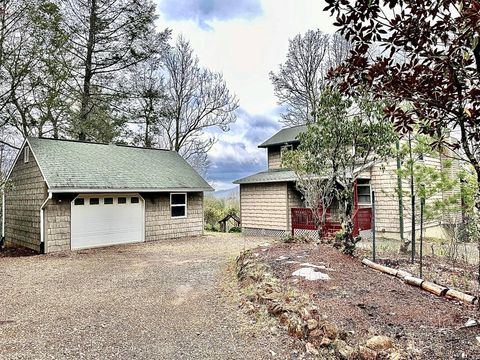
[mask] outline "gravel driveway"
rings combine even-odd
[[[272,358],[270,349],[281,354],[282,339],[270,335],[254,336],[244,329],[247,318],[237,310],[234,302],[220,290],[226,265],[245,247],[257,246],[263,239],[255,240],[232,235],[212,235],[201,237],[47,255],[13,258],[0,258],[0,359],[260,359]]]

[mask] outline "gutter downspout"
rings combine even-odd
[[[2,236],[0,240],[0,249],[4,246],[5,236],[5,189],[3,189],[2,194]]]
[[[40,209],[40,232],[41,238],[40,236],[41,241],[40,246],[40,253],[44,254],[45,252],[45,247],[44,236],[45,238],[44,230],[45,232],[44,226],[45,228],[44,221],[44,209],[48,201],[52,199],[52,192],[48,192],[48,196],[47,198],[42,205]]]

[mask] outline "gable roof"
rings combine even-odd
[[[254,174],[235,181],[232,183],[237,184],[250,184],[263,183],[286,182],[293,182],[297,180],[297,176],[295,175],[294,171],[286,169],[271,169],[266,171],[265,171]]]
[[[258,146],[259,148],[263,148],[276,145],[281,145],[288,144],[299,143],[298,138],[299,134],[307,130],[307,125],[301,125],[282,129],[270,138]]]
[[[127,191],[145,192],[162,191],[209,191],[213,190],[210,186],[178,153],[173,151],[131,147],[127,146],[41,138],[28,138],[27,141],[44,177],[50,192]]]
[[[241,223],[241,219],[235,214],[229,214],[219,221],[219,223],[220,223],[228,221],[230,219],[232,219],[239,224]]]

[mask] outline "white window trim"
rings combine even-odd
[[[25,146],[24,151],[24,163],[28,163],[29,162],[30,154],[30,148],[27,146]]]
[[[370,181],[368,184],[358,184],[357,182],[357,197],[358,205],[372,205],[372,189]],[[360,202],[359,197],[359,193],[358,188],[360,188],[361,187],[369,187],[370,191],[369,190],[370,200],[369,202]]]
[[[188,205],[187,207],[188,199],[187,193],[170,193],[170,217],[173,219],[178,219],[187,218],[187,213]],[[172,195],[184,195],[185,197],[185,203],[183,204],[172,204]],[[172,213],[172,207],[185,207],[185,215],[183,216],[173,216]]]

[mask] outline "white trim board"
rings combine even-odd
[[[58,189],[53,188],[49,190],[53,193],[83,193],[81,194],[90,193],[100,194],[103,193],[158,193],[175,193],[204,192],[209,192],[215,190],[208,190],[204,188],[170,188],[148,189],[135,189],[131,188],[123,189],[86,189],[84,188],[80,189],[72,188],[64,189],[66,188]]]

